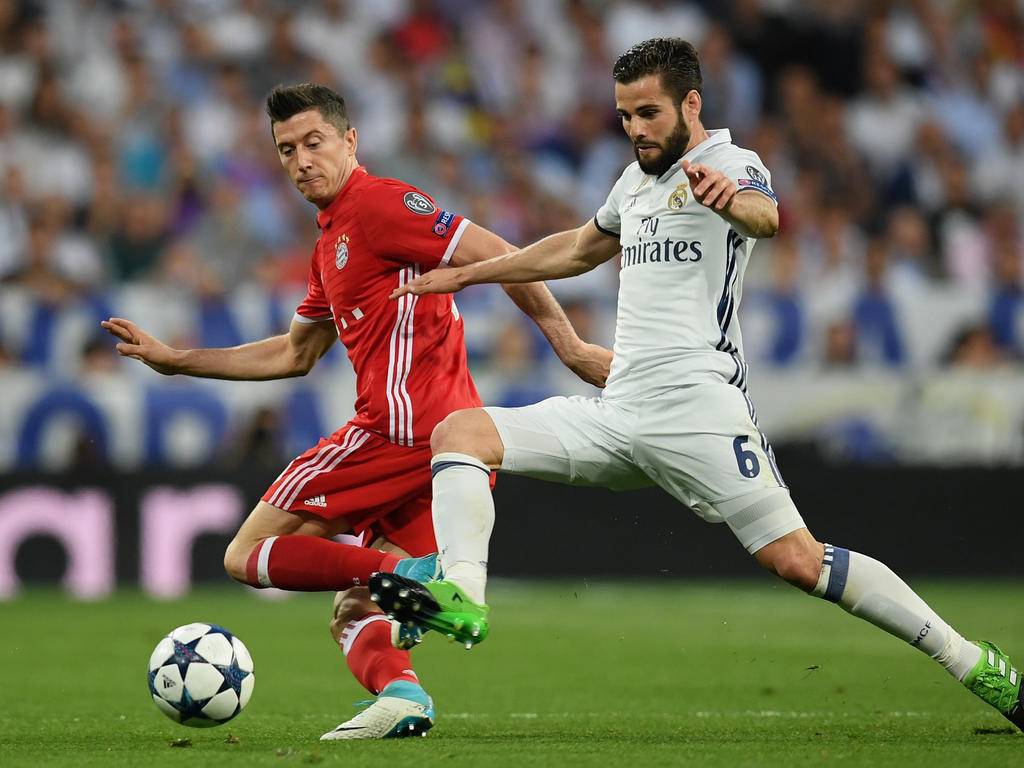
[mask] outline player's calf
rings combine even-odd
[[[809,593],[815,589],[820,577],[825,546],[814,539],[806,528],[801,528],[774,541],[757,551],[754,556],[762,566],[789,583]]]
[[[349,623],[369,614],[380,611],[377,605],[370,600],[367,589],[355,587],[347,590],[337,592],[334,598],[332,609],[332,616],[329,627],[332,636],[336,642],[340,642],[341,635]]]

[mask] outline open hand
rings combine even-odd
[[[179,369],[175,362],[175,350],[141,330],[135,323],[125,319],[113,317],[105,321],[101,321],[101,326],[121,341],[114,346],[120,355],[141,361],[157,372],[167,375],[178,373]]]

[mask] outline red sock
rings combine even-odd
[[[367,690],[376,695],[389,683],[400,679],[419,684],[418,678],[412,668],[409,652],[394,648],[391,642],[391,623],[383,613],[371,613],[347,624],[341,635],[340,645],[345,655],[347,664],[355,677]]]
[[[297,535],[273,536],[261,542],[248,557],[245,580],[254,587],[275,587],[286,590],[305,591],[345,590],[353,586],[365,585],[370,575],[377,571],[391,571],[400,558],[389,553],[311,536]]]

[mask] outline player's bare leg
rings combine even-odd
[[[321,737],[324,741],[337,740],[395,738],[426,734],[433,724],[434,711],[432,701],[420,684],[414,671],[408,651],[393,647],[392,636],[393,622],[386,617],[369,598],[367,588],[354,587],[336,594],[330,626],[331,635],[345,655],[346,661],[354,676],[367,690],[376,695],[369,707]],[[387,543],[389,549],[398,549]]]
[[[370,578],[371,598],[402,625],[432,629],[469,647],[482,641],[488,633],[488,608],[485,602],[485,591],[489,540],[494,521],[494,507],[490,485],[490,471],[501,466],[503,446],[492,420],[483,409],[467,409],[450,414],[434,430],[431,438],[433,487],[433,516],[443,580],[425,584],[391,573],[379,573]]]
[[[901,579],[884,564],[862,554],[817,542],[805,527],[780,538],[757,551],[754,556],[764,567],[812,595],[834,602],[851,614],[864,619],[917,648],[939,662],[949,673],[1024,731],[1024,692],[1021,676],[1011,665],[1008,657],[986,640],[975,643],[966,640],[948,624]]]
[[[336,536],[350,532],[351,528],[344,518],[326,519],[309,512],[283,510],[260,500],[226,549],[224,563],[227,573],[238,581],[259,588],[274,587],[287,590],[308,591],[336,591],[366,585],[371,574],[377,571],[394,571],[399,569],[400,555],[380,549],[353,545],[331,540]]]
[[[376,697],[369,708],[323,736],[322,740],[386,738],[425,734],[433,724],[433,703],[419,684],[407,650],[419,640],[421,632],[403,631],[369,600],[365,585],[372,573],[382,568],[410,572],[426,578],[436,573],[436,554],[415,558],[385,539],[376,540],[373,549],[342,543],[329,538],[352,531],[344,517],[329,520],[307,512],[288,512],[261,501],[249,516],[225,551],[225,569],[235,580],[257,587],[274,587],[304,591],[339,590],[334,599],[330,630],[355,678]]]

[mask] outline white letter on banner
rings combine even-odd
[[[113,591],[115,582],[113,506],[109,497],[101,491],[89,489],[71,493],[48,487],[27,487],[0,495],[0,599],[10,598],[18,592],[20,581],[15,570],[15,559],[18,548],[28,537],[41,534],[51,536],[61,543],[67,555],[67,565],[62,581],[64,588],[73,596],[80,599],[99,599],[107,596]]]
[[[141,501],[140,578],[142,588],[152,596],[167,599],[179,597],[189,589],[191,582],[191,561],[192,545],[196,537],[204,533],[233,534],[239,524],[242,512],[242,503],[239,492],[229,485],[212,484],[185,490],[162,487],[149,491]]]

